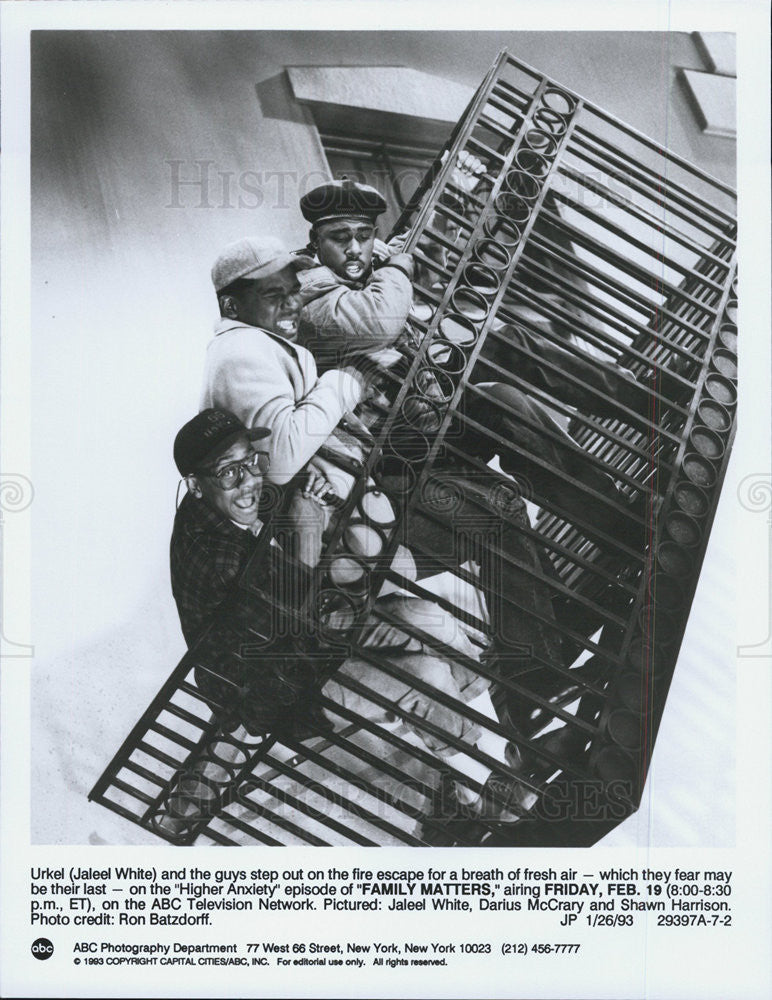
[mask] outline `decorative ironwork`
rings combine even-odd
[[[269,532],[243,581],[256,613],[249,632],[233,638],[247,671],[253,656],[310,660],[339,687],[324,686],[317,698],[335,725],[292,735],[222,727],[223,706],[201,680],[208,673],[227,685],[205,639],[186,655],[98,781],[90,797],[173,843],[574,845],[591,844],[637,807],[697,582],[734,434],[737,372],[737,282],[733,191],[583,99],[502,52],[396,226],[416,260],[415,303],[395,364],[377,369],[378,395],[367,403],[376,445],[343,465],[354,483],[330,527],[320,564],[283,598],[263,571]],[[461,696],[413,668],[415,648],[451,670]],[[432,715],[388,696],[385,680],[413,690]],[[380,626],[400,637],[387,648],[367,638]],[[469,733],[497,738],[505,759]],[[476,809],[462,804],[461,789],[481,795]],[[487,688],[496,714],[475,700]]]

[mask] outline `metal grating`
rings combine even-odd
[[[367,405],[377,444],[345,466],[355,484],[330,528],[320,564],[310,574],[269,544],[268,530],[242,581],[255,612],[247,633],[234,629],[231,639],[245,670],[269,656],[309,662],[338,685],[316,695],[335,727],[292,736],[227,727],[207,675],[228,686],[206,637],[185,656],[99,779],[89,797],[176,844],[579,845],[593,843],[638,805],[697,582],[734,434],[737,366],[735,192],[503,51],[397,224],[416,260],[415,305],[395,364],[377,369],[380,394]],[[417,644],[453,674],[460,695],[415,669],[408,651]],[[397,681],[435,707],[430,716],[385,694]],[[478,813],[458,805],[461,787],[485,794]],[[368,639],[379,624],[400,638],[387,648]],[[479,776],[490,770],[502,780],[484,791]],[[488,749],[508,743],[506,763]],[[281,534],[279,508],[269,526]],[[405,549],[418,572],[404,569]],[[423,616],[403,613],[410,600]]]

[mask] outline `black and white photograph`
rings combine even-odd
[[[766,761],[769,736],[746,724],[750,679],[769,666],[769,305],[754,326],[740,296],[758,305],[769,248],[746,265],[738,159],[741,32],[654,23],[626,31],[616,21],[475,29],[473,20],[404,25],[397,4],[378,4],[382,19],[257,18],[200,26],[172,4],[168,22],[31,24],[27,125],[29,272],[3,243],[4,334],[15,295],[28,296],[26,464],[3,461],[3,554],[14,553],[14,518],[27,518],[27,630],[3,632],[3,673],[29,681],[28,830],[33,884],[65,879],[43,849],[78,848],[74,882],[115,878],[123,860],[179,873],[172,891],[194,895],[195,863],[262,884],[264,867],[312,897],[317,920],[393,920],[426,907],[408,873],[442,882],[461,910],[495,910],[501,923],[563,909],[550,941],[598,940],[597,913],[642,949],[626,976],[645,975],[644,916],[710,910],[711,926],[687,948],[720,950],[716,921],[737,935],[752,906],[731,917],[731,865],[750,815],[766,816],[769,791],[749,800],[748,739]],[[424,978],[415,995],[515,996],[499,971],[454,994],[451,945],[436,993]],[[680,970],[669,993],[608,979],[594,996],[728,996],[688,988]],[[125,914],[102,916],[104,941],[171,940]],[[31,923],[38,950],[56,940],[58,918],[39,901]],[[275,994],[314,995],[288,972]],[[358,995],[409,995],[395,978]],[[703,906],[672,901],[691,877]],[[560,898],[598,894],[606,901],[547,903],[551,885]],[[737,988],[747,997],[763,979],[761,967]],[[12,395],[5,335],[3,406]],[[202,926],[196,941],[229,940]],[[5,174],[2,211],[13,208]]]
[[[477,34],[283,32],[41,32],[32,41],[33,369],[73,420],[74,454],[55,445],[58,515],[34,530],[50,571],[41,585],[41,624],[68,645],[41,667],[45,689],[34,708],[33,769],[42,789],[58,767],[59,795],[80,795],[61,815],[46,794],[34,802],[33,836],[45,842],[100,832],[103,817],[85,796],[130,821],[109,826],[118,842],[347,845],[584,846],[612,831],[638,806],[696,588],[704,625],[684,652],[682,705],[707,696],[702,728],[684,718],[680,737],[709,754],[710,729],[732,730],[730,611],[707,588],[733,574],[730,546],[709,543],[734,436],[738,340],[733,77],[700,105],[689,81],[711,77],[704,52],[731,59],[732,36]],[[726,843],[733,814],[732,756],[717,761],[703,845]],[[678,844],[678,824],[703,825],[683,800],[660,835]],[[701,127],[703,115],[725,117],[723,135]]]

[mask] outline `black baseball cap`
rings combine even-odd
[[[208,408],[199,413],[182,427],[176,436],[174,444],[174,461],[181,475],[185,476],[212,462],[235,441],[241,436],[245,436],[251,441],[262,439],[270,435],[270,429],[262,427],[248,428],[230,411]]]

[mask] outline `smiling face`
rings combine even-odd
[[[271,275],[243,282],[243,286],[237,292],[221,296],[221,309],[223,314],[247,324],[273,332],[289,340],[296,339],[301,306],[299,295],[300,287],[295,269],[289,266]]]
[[[211,507],[228,519],[247,526],[255,523],[258,518],[258,504],[262,487],[263,477],[256,467],[253,473],[245,469],[241,471],[241,479],[233,489],[225,490],[218,485],[216,474],[232,464],[245,461],[255,454],[255,450],[245,434],[235,441],[204,469],[200,470],[195,474],[187,477],[188,488],[193,495],[202,499]]]
[[[375,233],[374,225],[361,219],[351,218],[341,218],[319,224],[312,232],[312,238],[316,243],[318,260],[346,281],[356,281],[362,279],[369,271],[371,266]]]

